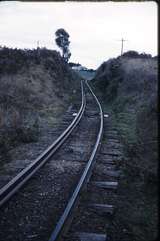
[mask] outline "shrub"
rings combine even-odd
[[[149,54],[144,53],[144,52],[140,54],[136,51],[130,51],[123,53],[122,57],[135,58],[144,58],[149,59],[147,58],[151,58],[153,57]]]

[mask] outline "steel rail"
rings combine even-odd
[[[72,122],[66,129],[50,146],[41,154],[28,166],[25,168],[17,175],[3,187],[0,190],[0,207],[4,204],[21,188],[35,173],[41,167],[46,163],[46,162],[55,152],[64,142],[71,133],[74,128],[76,127],[79,122],[80,121],[85,109],[86,103],[83,85],[83,81],[81,81],[81,91],[82,101],[81,106],[75,118],[74,118]]]
[[[99,132],[97,136],[96,142],[94,146],[93,150],[87,164],[86,165],[81,177],[71,197],[68,202],[66,207],[55,228],[50,237],[49,241],[58,241],[62,239],[65,235],[69,228],[69,224],[71,223],[73,216],[73,212],[76,205],[80,196],[80,194],[85,185],[89,180],[92,173],[92,170],[94,166],[95,162],[95,157],[97,152],[99,148],[101,143],[101,139],[103,134],[103,112],[100,104],[97,98],[93,92],[87,81],[86,80],[86,84],[89,89],[91,93],[94,97],[99,107],[100,115],[100,125]]]

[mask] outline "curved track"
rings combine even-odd
[[[54,228],[52,233],[52,226],[49,232],[51,235],[49,241],[58,240],[64,237],[69,228],[71,222],[73,218],[75,209],[78,205],[79,199],[81,194],[87,183],[88,183],[93,171],[96,159],[96,155],[100,147],[101,142],[103,133],[103,112],[100,104],[97,98],[93,92],[87,81],[82,81],[81,83],[82,101],[81,106],[76,116],[72,122],[53,144],[46,149],[39,157],[26,168],[22,171],[6,185],[0,190],[0,206],[2,206],[39,170],[49,159],[52,159],[55,153],[62,145],[65,142],[60,152],[65,151],[65,147],[67,138],[72,139],[72,134],[73,129],[75,129],[74,134],[80,137],[80,133],[83,132],[82,141],[77,145],[82,145],[86,146],[86,153],[88,153],[84,159],[84,155],[79,156],[81,163],[77,160],[81,166],[81,173],[79,173],[75,179],[77,184],[72,185],[72,191],[69,198],[67,197],[65,205],[63,209],[64,211],[60,210],[62,214]],[[78,124],[80,121],[83,116],[83,125],[80,127]],[[94,132],[94,139],[92,135],[88,140],[87,137]],[[89,139],[93,144],[88,144]],[[68,157],[66,155],[66,163]],[[75,127],[80,128],[76,130]],[[76,164],[74,161],[72,165]],[[52,192],[52,199],[54,194]],[[95,132],[92,128],[95,128]],[[89,133],[85,132],[89,130]],[[63,179],[62,175],[60,179]],[[86,103],[86,98],[87,100],[87,106]],[[90,103],[90,98],[92,100]],[[93,112],[93,107],[95,109]],[[4,225],[2,222],[2,227]],[[85,127],[85,130],[82,129]],[[87,146],[91,146],[88,148]],[[57,157],[54,158],[57,159]]]
[[[73,212],[78,202],[79,197],[81,192],[85,185],[89,180],[90,176],[91,176],[93,167],[94,167],[94,163],[95,157],[99,147],[101,140],[103,132],[103,112],[100,104],[97,98],[93,92],[87,81],[86,80],[86,84],[91,93],[94,97],[97,104],[99,108],[100,118],[100,122],[99,131],[97,137],[96,142],[94,146],[93,150],[86,166],[78,183],[65,209],[56,226],[49,240],[49,241],[53,241],[60,240],[65,234],[69,227],[68,226],[70,225],[68,225],[71,221]]]
[[[8,183],[3,187],[0,190],[0,207],[10,199],[32,176],[40,169],[56,151],[64,142],[71,133],[73,130],[77,125],[81,119],[84,112],[86,103],[85,98],[85,96],[83,88],[83,82],[81,82],[82,102],[80,109],[76,116],[72,122],[67,128],[57,139],[54,143],[50,146],[34,161],[28,166],[24,169]]]

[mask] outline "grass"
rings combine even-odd
[[[12,49],[4,47],[5,48],[0,48],[0,145],[0,155],[4,156],[4,152],[7,153],[7,150],[20,143],[37,141],[39,137],[39,131],[42,119],[48,119],[50,123],[56,122],[64,110],[69,105],[76,99],[81,99],[78,91],[80,88],[80,78],[72,71],[61,57],[59,53],[55,51],[45,49],[45,48],[37,50],[28,50]]]

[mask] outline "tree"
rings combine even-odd
[[[62,28],[60,29],[58,29],[55,33],[56,37],[55,41],[59,48],[60,47],[62,50],[62,56],[67,63],[71,55],[69,48],[70,40],[69,42],[69,37],[70,37],[68,33]]]

